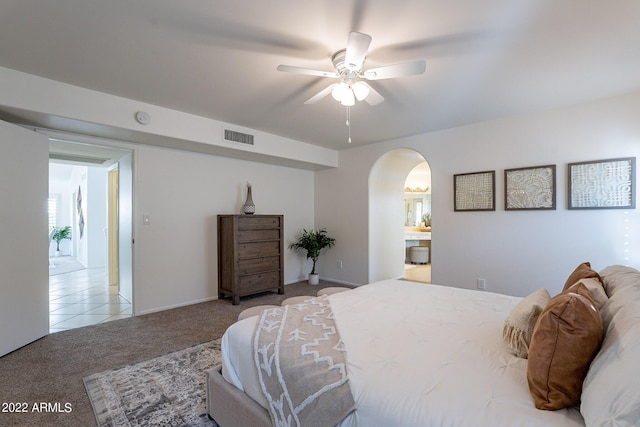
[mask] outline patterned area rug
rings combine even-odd
[[[198,426],[217,427],[216,423],[206,415],[206,380],[205,371],[221,363],[220,338],[136,364],[88,376],[83,379],[99,427],[142,426]]]

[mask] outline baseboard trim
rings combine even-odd
[[[340,284],[346,285],[352,287],[356,287],[363,286],[363,284],[355,283],[336,279],[323,277],[321,275],[320,280],[323,280],[335,283]]]
[[[171,309],[178,308],[195,304],[216,300],[219,298],[217,296],[195,300],[185,302],[161,307],[144,310],[140,311],[139,315],[144,315],[154,313]]]

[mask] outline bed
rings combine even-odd
[[[571,304],[584,302],[589,316],[596,310],[601,333],[594,351],[589,357],[579,385],[579,402],[556,410],[541,410],[531,388],[537,372],[531,372],[544,354],[542,318],[554,322],[553,311],[538,311],[531,334],[528,359],[518,355],[505,337],[506,321],[530,299],[437,285],[427,285],[401,280],[386,280],[326,297],[345,352],[346,373],[355,408],[336,424],[341,427],[394,426],[602,426],[607,425],[640,426],[640,322],[640,272],[629,267],[612,266],[596,273],[584,262],[568,277],[563,294],[550,299],[547,309],[560,297],[571,300]],[[207,388],[208,413],[222,427],[273,425],[260,373],[256,366],[255,327],[267,317],[266,312],[235,323],[227,330],[222,339],[223,364],[208,373]],[[584,297],[572,285],[576,281],[601,283],[604,298]],[[565,366],[556,345],[553,360]],[[589,277],[575,277],[586,265]],[[552,373],[555,367],[543,363],[543,369]],[[555,338],[557,343],[574,339],[560,336]],[[553,381],[549,380],[551,390],[546,393],[553,396]],[[313,425],[306,420],[298,425]]]

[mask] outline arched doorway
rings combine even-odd
[[[409,280],[426,283],[431,283],[431,267],[430,263],[431,243],[431,172],[429,164],[425,161],[414,167],[408,175],[404,187],[404,204],[405,214],[404,218],[405,234],[405,278]]]
[[[368,228],[369,240],[369,282],[393,278],[402,278],[405,274],[405,255],[406,251],[405,230],[404,187],[408,175],[418,164],[425,163],[426,159],[417,151],[410,149],[397,149],[384,154],[374,163],[369,176],[369,224]]]

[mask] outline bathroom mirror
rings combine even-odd
[[[405,207],[405,226],[419,226],[422,221],[423,214],[431,212],[431,195],[424,193],[405,193],[405,197],[404,201]]]

